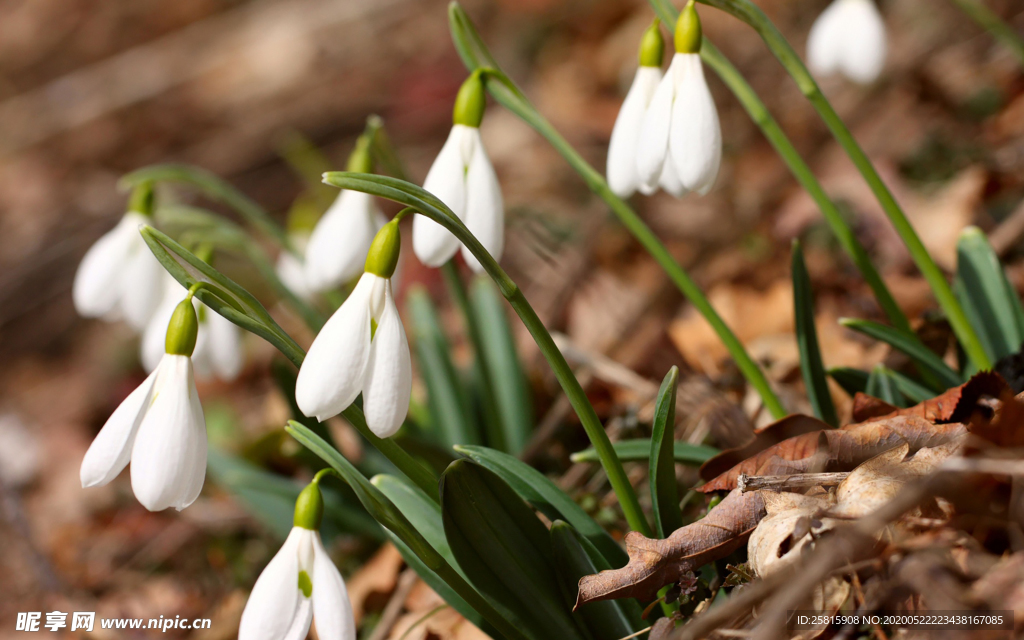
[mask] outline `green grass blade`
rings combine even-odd
[[[664,538],[683,525],[674,461],[675,409],[679,372],[677,367],[673,366],[663,380],[657,397],[650,448],[649,479],[654,515],[655,529],[659,538]]]
[[[455,367],[450,358],[451,349],[428,293],[420,285],[410,288],[406,299],[414,345],[417,355],[417,366],[426,385],[428,394],[427,403],[435,435],[440,444],[448,448],[457,444],[477,444],[481,442],[480,430],[473,417],[465,390]]]
[[[957,243],[957,254],[958,258],[955,288],[982,341],[988,347],[990,358],[994,361],[1018,351],[1024,341],[1024,336],[1018,323],[1020,304],[1019,296],[1009,287],[1003,268],[983,233],[976,227],[968,227],[961,234]]]
[[[810,279],[803,256],[802,249],[798,241],[794,241],[792,248],[792,259],[791,266],[794,297],[795,326],[800,358],[800,366],[807,393],[815,416],[834,427],[839,425],[837,413],[831,397],[819,346],[814,318],[813,296]]]
[[[471,285],[469,297],[474,321],[479,331],[482,350],[479,354],[488,373],[487,378],[492,384],[492,396],[495,402],[504,438],[504,451],[516,456],[526,446],[534,426],[531,392],[520,362],[511,328],[505,313],[505,305],[489,278],[482,276],[474,279]]]
[[[937,355],[928,349],[915,337],[898,329],[867,320],[844,318],[839,323],[846,327],[885,343],[909,356],[922,370],[930,373],[938,379],[942,387],[939,391],[959,385],[962,381],[959,374],[950,367]]]
[[[673,457],[675,462],[693,466],[698,466],[721,452],[717,449],[706,445],[696,445],[676,440],[673,444]],[[615,442],[613,445],[620,459],[625,462],[638,461],[649,461],[651,452],[652,441],[648,439],[628,439]],[[599,462],[595,451],[592,447],[572,454],[569,458],[574,462]]]
[[[877,365],[871,372],[868,378],[866,390],[867,395],[880,399],[894,406],[901,407],[907,406],[902,394],[899,390],[895,380],[888,369],[882,365]]]

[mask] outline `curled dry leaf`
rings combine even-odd
[[[743,446],[723,451],[705,462],[700,469],[701,477],[707,479],[713,478],[727,471],[734,466],[783,441],[806,434],[819,432],[831,428],[828,424],[814,417],[800,414],[794,414],[781,419],[757,430],[753,436]]]
[[[835,503],[830,494],[808,495],[762,491],[767,514],[752,532],[747,544],[749,566],[761,577],[799,559],[803,551],[818,535],[835,527],[835,521],[820,516]]]
[[[664,540],[650,539],[636,532],[630,532],[625,539],[629,561],[625,567],[605,571],[581,578],[576,606],[599,600],[633,597],[651,601],[661,587],[676,581],[686,572],[727,555],[742,545],[765,513],[764,500],[760,492],[742,493],[738,490],[734,490],[702,519],[677,530]]]
[[[966,422],[981,408],[979,403],[985,396],[999,398],[1008,387],[1001,375],[991,370],[974,375],[967,383],[950,389],[938,396],[906,409],[897,409],[873,418],[866,418],[862,420],[889,418],[895,416],[913,416],[937,423],[956,422]],[[879,405],[875,405],[872,410],[877,412]]]

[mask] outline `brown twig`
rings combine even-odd
[[[783,475],[753,476],[745,474],[740,474],[737,480],[737,487],[743,492],[759,490],[768,490],[778,492],[797,491],[820,486],[836,486],[849,476],[849,472],[824,472],[822,473],[814,473]]]
[[[407,568],[399,577],[395,590],[381,614],[380,620],[368,640],[384,640],[390,632],[401,613],[408,595],[419,578],[413,569]]]

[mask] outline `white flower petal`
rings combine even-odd
[[[191,359],[186,356],[166,354],[157,369],[151,401],[138,428],[132,451],[131,479],[134,493],[141,503],[152,512],[174,506],[180,510],[193,502],[203,481],[196,482],[197,476],[205,477],[206,459],[206,433],[205,420],[196,394]]]
[[[841,34],[842,52],[839,62],[839,68],[849,79],[862,84],[870,83],[877,79],[883,69],[887,52],[886,31],[884,21],[875,4],[870,0],[840,0],[845,6],[843,11],[844,21],[844,28]]]
[[[466,186],[465,171],[473,150],[471,136],[474,129],[463,125],[454,125],[445,143],[427,174],[423,188],[438,198],[461,219],[465,219],[466,197]],[[458,251],[459,241],[448,231],[438,224],[422,215],[416,215],[413,221],[413,247],[416,255],[426,266],[437,267],[445,263]]]
[[[362,273],[368,251],[377,230],[378,211],[371,195],[356,191],[343,190],[316,226],[309,239],[305,254],[305,277],[307,286],[314,291],[322,291],[334,288],[353,279]]]
[[[675,197],[681,197],[687,193],[687,189],[683,185],[679,177],[670,152],[666,157],[665,162],[659,182],[659,186],[665,191]]]
[[[278,552],[265,568],[256,581],[242,615],[239,627],[238,640],[280,640],[305,617],[311,617],[311,610],[305,615],[300,615],[300,603],[304,601],[308,604],[309,600],[302,595],[298,587],[299,563],[298,547],[306,536],[305,530],[295,526]]]
[[[286,287],[300,299],[307,301],[313,298],[315,292],[307,286],[304,262],[290,252],[282,251],[278,258],[275,269],[278,277]]]
[[[79,314],[85,317],[102,317],[114,310],[120,298],[121,290],[120,282],[132,242],[132,234],[137,234],[140,215],[130,213],[125,215],[117,225],[95,242],[82,259],[75,276],[72,293],[75,307]]]
[[[317,635],[320,640],[356,640],[356,629],[352,608],[343,579],[324,548],[318,533],[314,533],[313,539],[314,557],[312,580],[313,588],[312,597]]]
[[[829,75],[839,70],[844,47],[843,0],[837,0],[824,10],[815,21],[810,30],[807,43],[807,62],[811,71],[818,75]]]
[[[479,130],[474,129],[474,148],[466,176],[466,192],[467,196],[465,222],[469,230],[480,242],[496,261],[500,260],[504,247],[504,207],[500,184],[480,138]],[[478,273],[483,270],[482,266],[467,248],[462,247],[462,255],[469,266]]]
[[[380,278],[372,274],[364,274],[348,298],[323,327],[310,347],[298,375],[295,392],[298,406],[306,416],[314,416],[322,421],[339,413],[350,405],[360,393],[370,354],[371,318],[370,300],[375,284]]]
[[[84,456],[80,472],[80,477],[83,488],[105,485],[120,473],[129,462],[133,444],[156,374],[152,373],[128,396],[110,416]]]
[[[623,198],[631,196],[641,184],[637,171],[637,149],[645,113],[662,77],[661,69],[657,67],[640,66],[619,111],[610,139],[607,160],[607,180],[612,191]]]
[[[164,294],[164,270],[136,228],[129,251],[121,281],[120,308],[125,320],[138,331],[143,330],[159,304]]]
[[[669,147],[675,169],[682,185],[685,189],[706,193],[713,185],[718,173],[721,157],[721,131],[716,107],[705,80],[699,54],[676,54],[673,65],[678,67],[676,96],[673,108]]]
[[[213,373],[220,379],[224,381],[232,381],[240,374],[243,363],[242,332],[236,325],[211,309],[205,308],[205,325],[210,363]]]
[[[380,438],[392,436],[401,426],[407,415],[411,395],[412,375],[410,354],[405,332],[388,282],[385,291],[384,307],[373,339],[363,392],[363,408],[369,428]]]
[[[665,160],[668,154],[669,138],[673,104],[675,96],[675,79],[679,55],[673,59],[667,72],[656,88],[643,119],[636,150],[637,174],[640,184],[652,189],[656,187],[661,176]]]

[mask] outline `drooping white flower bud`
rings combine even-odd
[[[641,126],[637,152],[637,170],[641,190],[652,191],[660,186],[677,197],[691,190],[705,195],[713,186],[720,167],[722,148],[721,130],[716,108],[705,80],[699,52],[702,40],[700,20],[691,0],[681,12],[675,31],[675,54],[667,72],[654,92]]]
[[[808,64],[812,72],[821,75],[840,73],[855,82],[866,84],[875,81],[883,69],[887,51],[886,32],[883,18],[872,0],[835,0],[816,20],[810,32],[807,47]]]
[[[298,640],[306,637],[314,620],[317,636],[323,640],[356,640],[355,622],[352,608],[343,579],[324,547],[318,530],[323,507],[318,485],[315,481],[303,490],[296,504],[295,525],[280,549],[257,579],[241,617],[238,640]]]
[[[408,343],[392,292],[391,280],[398,258],[400,242],[397,220],[392,220],[381,229],[368,252],[365,272],[348,298],[323,327],[310,347],[299,371],[295,390],[297,404],[304,414],[322,421],[343,411],[362,393],[367,424],[378,437],[389,437],[399,429],[407,415],[411,394],[412,372]]]
[[[141,385],[127,397],[108,419],[83,459],[80,475],[83,488],[108,484],[131,461],[131,478],[133,490],[140,503],[152,512],[172,507],[180,510],[190,505],[198,496],[204,483],[207,457],[207,447],[205,419],[195,386],[191,356],[195,347],[198,331],[198,320],[190,298],[185,298],[176,308],[168,326],[165,342],[165,354],[157,367]]]
[[[149,223],[152,213],[152,186],[147,184],[136,188],[129,203],[128,211],[114,228],[101,237],[85,254],[76,273],[72,293],[76,310],[82,316],[125,321],[135,329],[141,331],[159,304],[162,292],[160,285],[163,269],[146,244],[139,231],[140,226]]]
[[[641,184],[637,170],[637,148],[644,116],[656,89],[662,78],[661,68],[664,46],[664,42],[660,30],[660,21],[656,19],[642,37],[639,56],[639,67],[618,114],[610,139],[607,161],[607,180],[612,191],[623,198],[629,197],[640,187],[646,192],[652,192]]]
[[[500,185],[482,142],[479,130],[485,104],[484,87],[479,73],[473,73],[462,86],[456,100],[453,118],[454,123],[448,138],[430,169],[424,183],[424,188],[439,199],[460,218],[495,260],[500,260],[504,245],[504,208]],[[420,261],[428,266],[437,267],[451,259],[461,245],[451,233],[429,218],[419,215],[413,220],[413,249]],[[469,250],[463,247],[462,256],[477,273],[483,268]]]

